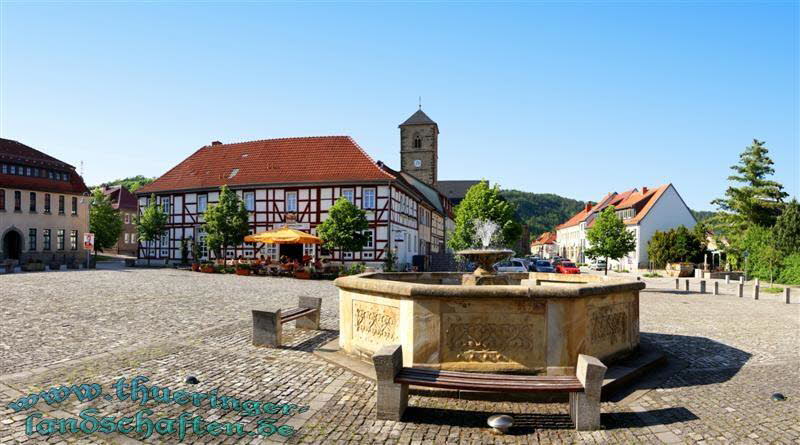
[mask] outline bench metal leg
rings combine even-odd
[[[311,297],[301,297],[299,299],[298,307],[303,308],[310,308],[315,309],[315,312],[297,319],[295,325],[297,329],[320,330],[320,324],[321,298]]]
[[[600,428],[600,402],[603,380],[607,369],[605,365],[596,358],[583,354],[579,354],[576,370],[576,376],[584,387],[584,393],[570,393],[570,416],[577,430],[581,431],[596,430]]]
[[[260,346],[279,347],[281,343],[282,332],[281,313],[280,309],[274,312],[261,311],[257,310],[252,310],[253,322],[253,345]]]
[[[401,420],[403,414],[408,404],[408,384],[399,384],[394,382],[395,376],[402,370],[402,350],[400,345],[387,345],[380,348],[373,356],[373,362],[375,367],[377,379],[377,406],[376,408],[378,420],[392,420],[397,421]]]

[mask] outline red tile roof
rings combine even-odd
[[[105,195],[108,196],[112,203],[112,207],[115,209],[122,209],[134,211],[138,209],[138,203],[135,196],[124,187],[120,186],[112,186],[114,187],[103,188],[102,190]]]
[[[76,172],[74,167],[33,148],[14,140],[0,138],[0,163],[7,164],[21,165],[27,167],[55,170],[69,175],[68,181],[39,177],[4,174],[0,170],[0,187],[14,188],[48,192],[78,194],[88,193],[89,191],[82,179]]]
[[[557,240],[557,232],[546,232],[542,234],[530,244],[533,246],[535,245],[539,245],[554,244]]]
[[[631,208],[635,208],[635,217],[624,220],[625,224],[637,224],[644,218],[655,203],[670,186],[672,184],[667,184],[654,188],[643,188],[641,192],[637,189],[633,189],[620,193],[612,193],[608,194],[596,205],[589,211],[585,209],[575,215],[564,223],[556,227],[556,229],[562,229],[576,225],[587,220],[591,214],[598,213],[609,206],[614,206],[615,210],[619,210]],[[596,219],[594,218],[588,223],[587,227],[592,227]]]
[[[193,154],[152,183],[137,190],[137,194],[178,190],[217,188],[223,185],[236,186],[278,183],[340,182],[355,181],[389,181],[395,178],[380,168],[361,148],[353,139],[347,136],[324,136],[275,139],[225,144],[216,143],[202,147]]]

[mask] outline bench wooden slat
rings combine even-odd
[[[281,313],[281,322],[284,323],[291,321],[309,314],[316,312],[317,310],[313,308],[293,308]]]
[[[487,374],[471,376],[454,375],[447,371],[424,370],[421,374],[419,369],[403,368],[394,379],[395,382],[420,386],[434,387],[446,389],[452,389],[503,392],[583,392],[583,387],[575,376],[571,380],[560,378],[552,379],[542,376],[531,376],[526,379],[502,380],[503,375],[489,374],[487,376],[497,376],[502,378],[498,379],[486,378]]]
[[[453,371],[447,371],[424,368],[403,368],[406,372],[424,375],[446,375],[452,377],[463,377],[473,379],[498,380],[511,381],[527,381],[538,380],[550,382],[566,381],[570,382],[578,380],[575,376],[546,376],[526,375],[504,374],[476,373]]]

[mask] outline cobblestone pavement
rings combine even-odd
[[[34,426],[46,418],[78,418],[82,410],[96,408],[99,416],[133,416],[145,407],[153,410],[148,419],[176,418],[185,411],[209,421],[242,423],[245,435],[187,435],[183,443],[394,443],[409,444],[478,443],[800,443],[800,304],[674,291],[668,279],[651,279],[641,297],[641,339],[669,354],[671,365],[629,392],[603,404],[603,431],[579,433],[572,430],[565,404],[465,400],[413,395],[404,422],[374,421],[375,382],[327,363],[309,352],[335,337],[338,312],[336,290],[330,282],[201,274],[171,270],[127,269],[0,275],[2,323],[0,327],[0,443],[180,443],[177,435],[107,434],[26,435],[26,417],[40,411],[42,419],[31,419]],[[144,406],[103,396],[80,402],[75,395],[50,407],[43,401],[18,413],[7,405],[23,396],[64,384],[99,383],[104,394],[114,395],[112,384],[122,377],[128,382],[139,374],[150,379],[145,385],[167,387],[173,392],[176,403],[148,403]],[[298,295],[323,297],[323,330],[308,332],[285,327],[285,346],[279,349],[256,348],[250,344],[250,309],[294,306]],[[210,394],[216,388],[217,395],[275,403],[268,414],[247,415],[246,411],[211,406],[208,400],[180,405],[177,390]],[[518,423],[508,436],[495,436],[486,431],[485,418],[494,413],[512,413]],[[278,427],[297,429],[289,439],[276,433],[268,437],[247,435],[268,418]],[[769,399],[773,392],[785,393],[787,401],[774,402]],[[198,376],[199,385],[184,384],[186,375]]]

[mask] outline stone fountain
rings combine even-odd
[[[570,275],[543,273],[495,273],[491,265],[510,256],[512,251],[489,248],[492,229],[490,224],[481,238],[483,248],[457,252],[479,265],[474,273],[446,272],[375,272],[336,279],[335,283],[339,290],[340,351],[369,361],[376,349],[389,344],[402,344],[404,362],[414,366],[445,370],[560,375],[574,375],[577,357],[581,353],[597,357],[607,364],[635,352],[639,344],[639,291],[645,287],[644,282],[593,275]]]
[[[495,273],[493,265],[509,257],[513,254],[513,250],[503,249],[490,249],[489,246],[495,234],[499,228],[497,224],[491,221],[478,221],[475,225],[475,232],[482,245],[481,249],[470,249],[457,251],[456,254],[464,257],[471,262],[478,265],[473,273],[462,277],[462,285],[506,285],[510,284],[509,277]]]

